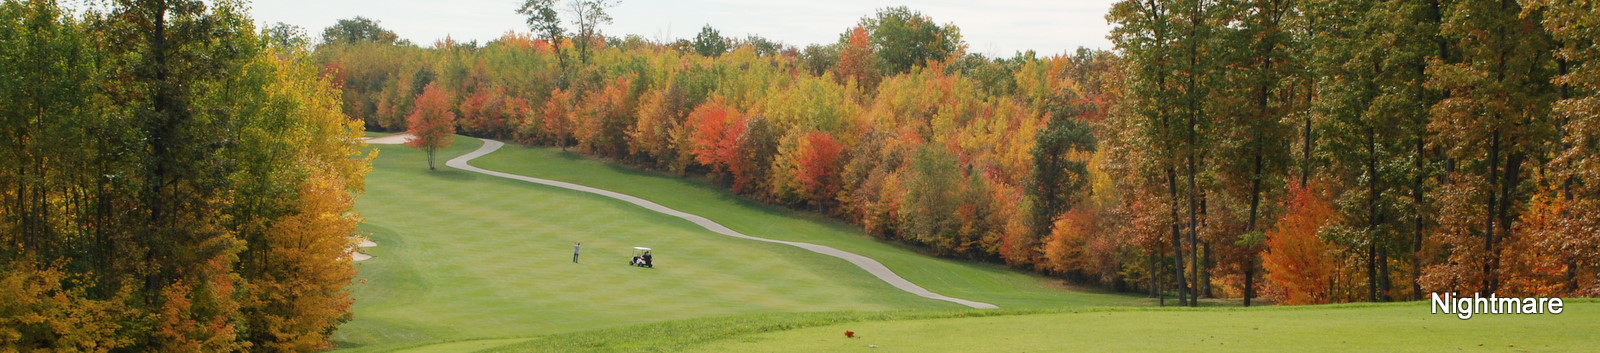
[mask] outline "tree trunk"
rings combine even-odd
[[[1255,232],[1257,224],[1261,190],[1261,181],[1263,177],[1263,157],[1259,150],[1261,145],[1257,144],[1258,150],[1254,158],[1254,177],[1252,181],[1252,187],[1246,231],[1247,234]],[[1255,250],[1260,244],[1251,244],[1247,250],[1249,255],[1247,260],[1248,264],[1244,268],[1245,281],[1244,292],[1244,306],[1249,307],[1254,291],[1254,274],[1260,254]]]
[[[1414,172],[1416,173],[1413,190],[1414,223],[1412,249],[1412,262],[1410,280],[1413,291],[1412,300],[1424,300],[1420,284],[1421,270],[1423,266],[1423,243],[1424,213],[1426,209],[1424,205],[1424,174],[1423,170],[1424,148],[1424,140],[1421,135],[1416,140],[1414,155]]]
[[[428,146],[426,150],[427,154],[427,158],[430,171],[436,170],[435,165],[435,152],[436,148],[432,146]]]
[[[1174,279],[1178,294],[1179,305],[1184,306],[1188,305],[1185,287],[1185,281],[1184,260],[1180,235],[1180,226],[1178,220],[1179,216],[1178,207],[1178,197],[1176,181],[1176,173],[1174,168],[1167,168],[1167,178],[1170,196],[1169,202],[1171,229],[1171,244],[1173,247],[1173,253],[1175,272]]]
[[[1498,170],[1500,146],[1500,130],[1495,130],[1491,135],[1487,174],[1490,192],[1487,201],[1485,213],[1484,243],[1485,257],[1493,257],[1494,252],[1497,214],[1496,209],[1499,195],[1496,187],[1499,183],[1499,175]],[[1492,281],[1493,272],[1491,259],[1485,258],[1482,267],[1483,277],[1481,287],[1485,292],[1493,292]]]
[[[1251,259],[1251,264],[1245,267],[1244,274],[1244,283],[1245,281],[1243,292],[1243,306],[1248,307],[1250,306],[1254,293],[1253,294],[1254,280],[1254,267],[1255,269],[1254,258]]]

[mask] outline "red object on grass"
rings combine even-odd
[[[845,331],[845,336],[848,338],[854,338],[855,334],[853,331]]]

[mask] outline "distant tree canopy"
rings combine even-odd
[[[334,25],[324,30],[322,34],[324,44],[354,44],[368,42],[383,44],[395,43],[400,40],[395,33],[380,26],[377,21],[359,16],[351,19],[341,19]]]
[[[729,50],[730,46],[729,41],[721,36],[720,32],[709,25],[705,25],[695,37],[691,44],[695,52],[703,56],[714,57],[722,55]]]
[[[946,59],[964,51],[967,45],[962,38],[959,28],[952,24],[935,24],[931,18],[904,6],[880,9],[875,15],[862,18],[859,23],[870,35],[870,42],[876,55],[880,58],[881,69],[887,76],[904,73],[915,67],[926,66],[930,62]],[[841,36],[841,43],[849,43],[849,32]]]

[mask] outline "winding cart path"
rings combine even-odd
[[[919,286],[899,276],[878,261],[861,255],[826,246],[801,242],[785,241],[752,236],[741,233],[701,216],[680,211],[634,196],[587,186],[496,171],[475,167],[467,162],[500,149],[504,144],[498,141],[483,139],[483,146],[472,152],[447,161],[446,165],[452,168],[494,176],[594,194],[624,201],[647,209],[687,220],[713,232],[737,238],[788,245],[843,259],[863,269],[887,283],[903,291],[923,297],[951,302],[974,308],[988,309],[999,308],[996,305],[946,296],[935,293]]]

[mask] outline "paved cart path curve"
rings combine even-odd
[[[449,160],[445,164],[452,168],[499,177],[595,194],[628,202],[649,210],[685,219],[713,232],[737,238],[788,245],[843,259],[865,270],[878,278],[899,289],[922,297],[952,302],[974,308],[989,309],[999,308],[996,305],[946,296],[935,293],[919,286],[899,276],[878,261],[867,257],[826,246],[808,243],[777,240],[751,236],[740,233],[704,217],[680,211],[634,196],[587,186],[484,169],[472,166],[467,162],[500,149],[505,144],[494,140],[482,139],[483,145],[475,151]]]

